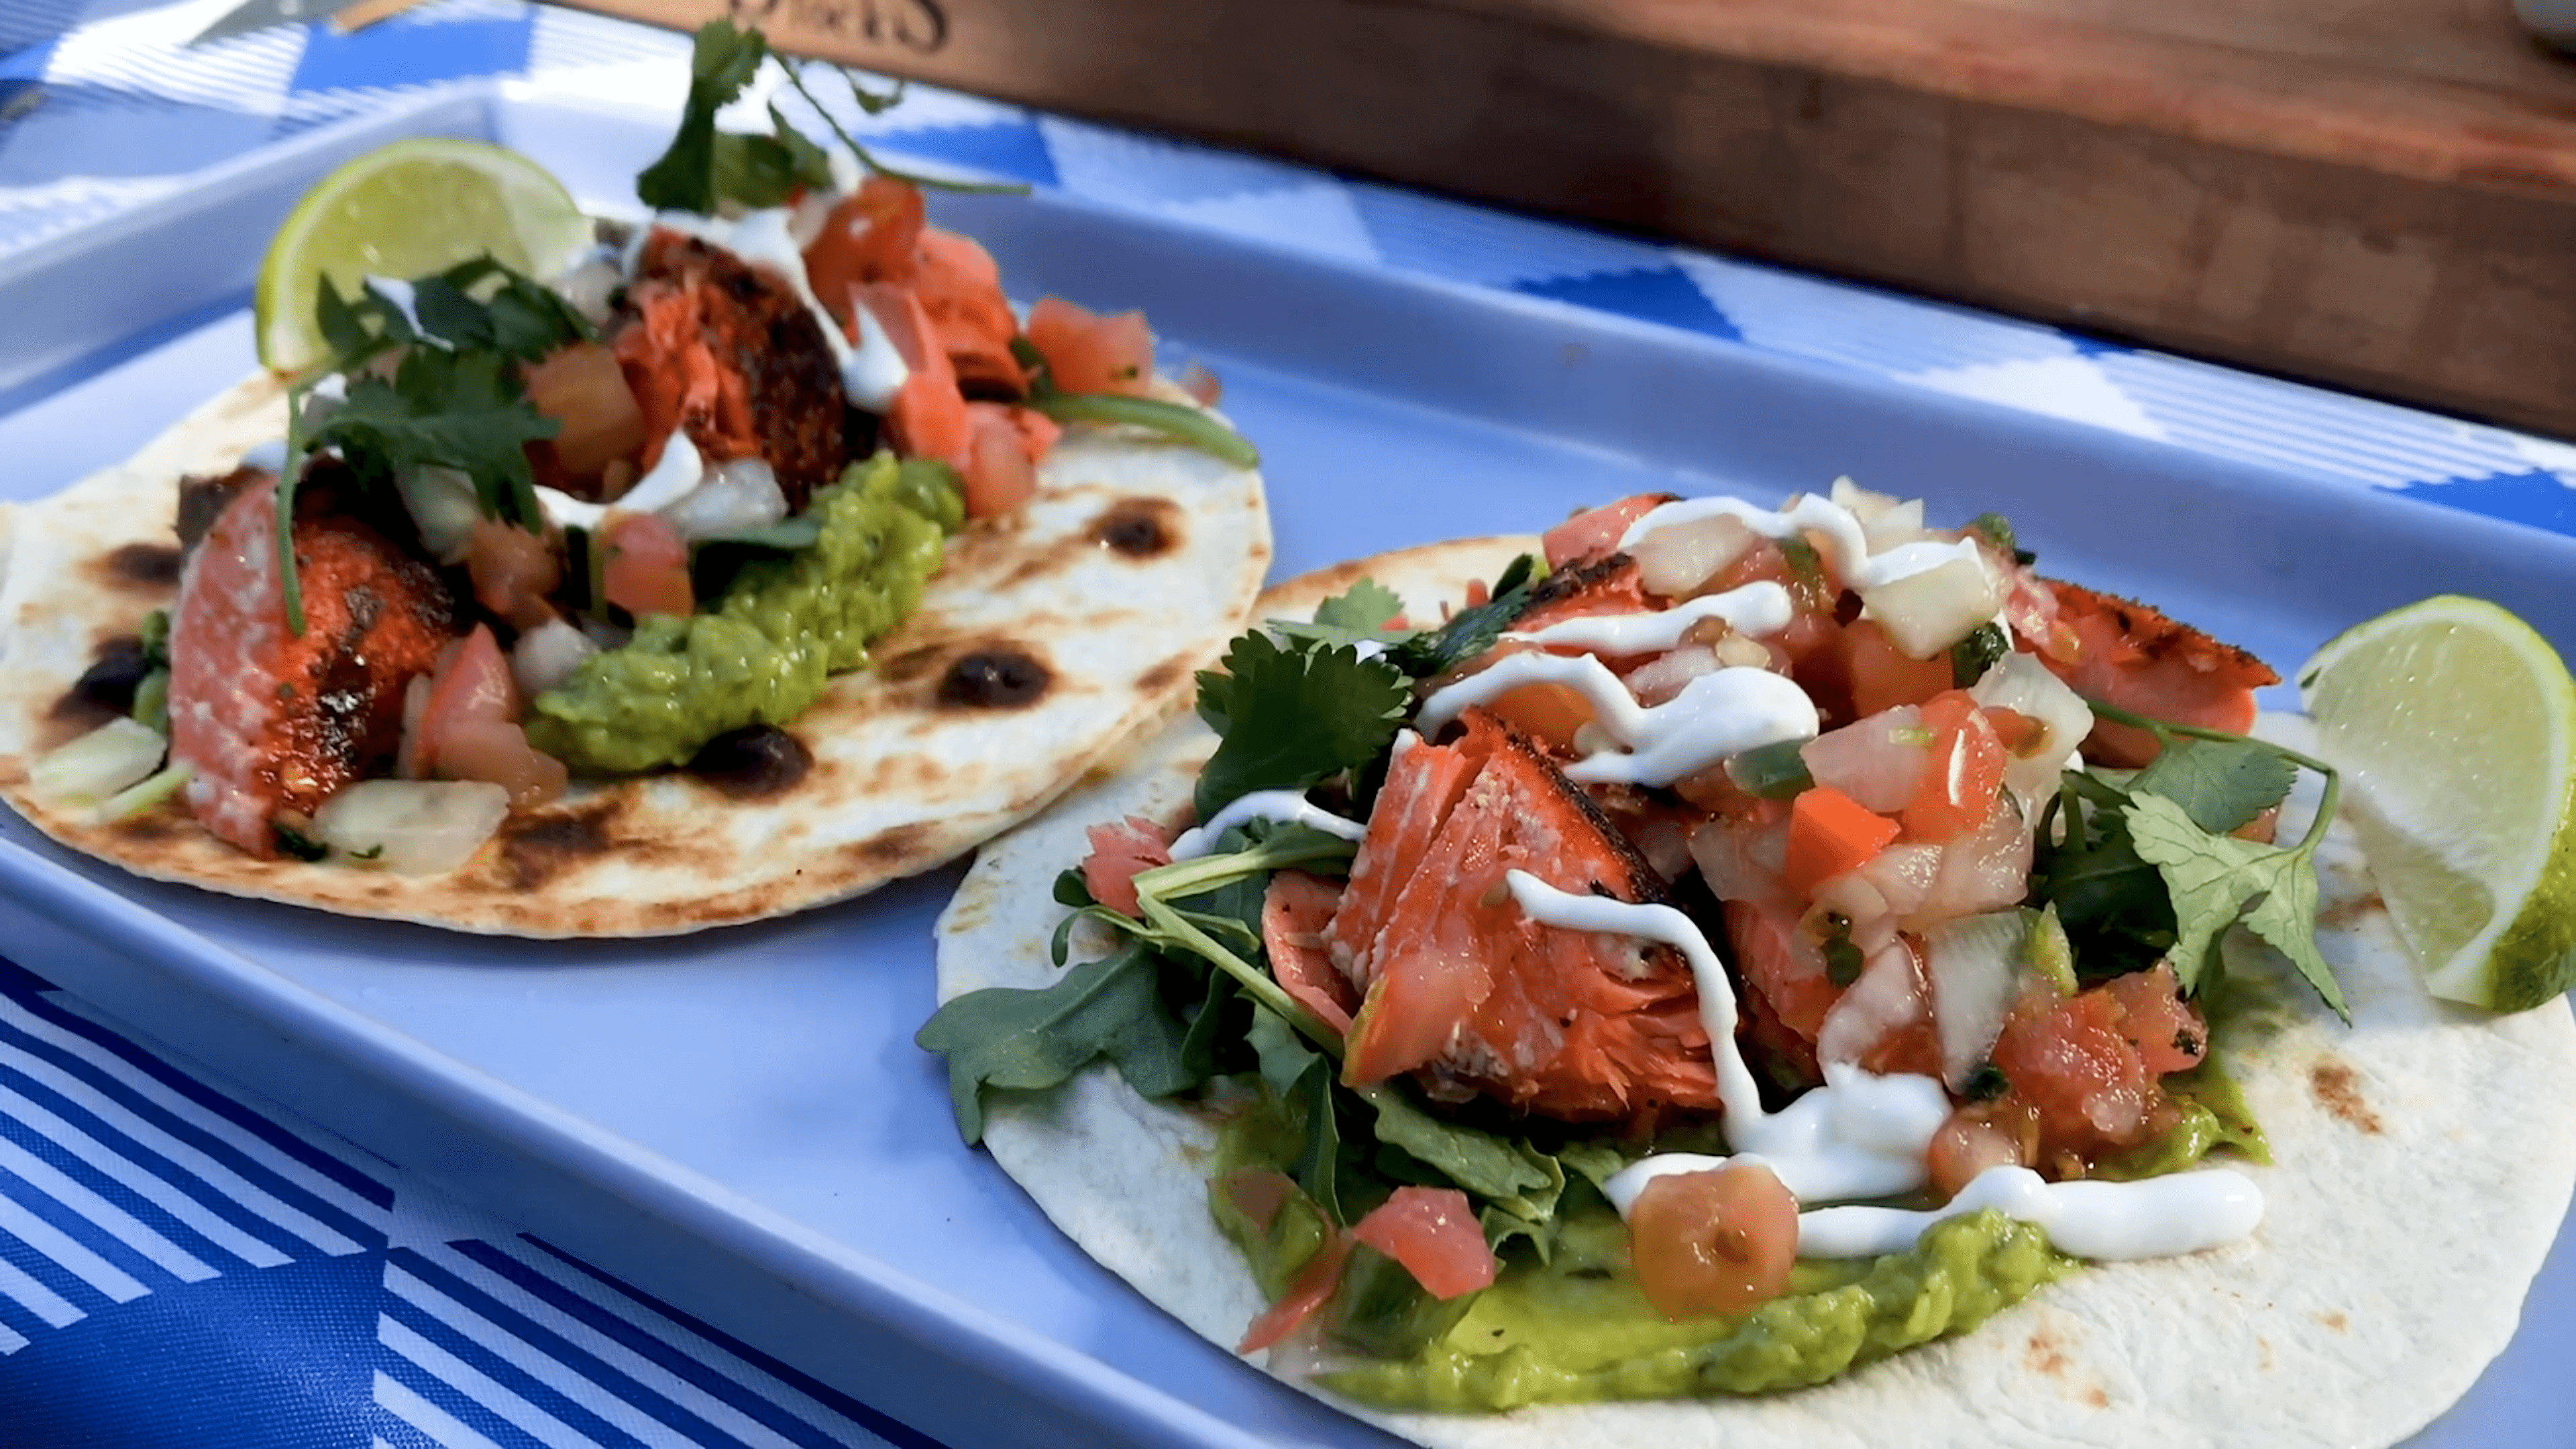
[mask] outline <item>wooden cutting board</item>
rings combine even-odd
[[[1407,0],[742,0],[733,11],[788,48],[1023,102],[1710,245],[2563,434],[2576,434],[2576,68],[2530,41],[2500,0]],[[723,0],[582,0],[594,7],[683,28],[725,11]]]

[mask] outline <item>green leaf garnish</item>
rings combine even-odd
[[[1311,621],[1273,620],[1266,625],[1270,633],[1286,639],[1338,647],[1367,642],[1394,644],[1413,637],[1419,630],[1386,627],[1405,612],[1401,597],[1365,576],[1344,593],[1323,601]]]
[[[922,1048],[947,1056],[953,1110],[966,1142],[979,1142],[983,1129],[982,1090],[987,1087],[1033,1090],[1057,1086],[1096,1059],[1112,1062],[1131,1085],[1147,1096],[1166,1096],[1195,1084],[1185,1070],[1182,1048],[1187,1029],[1160,1000],[1154,957],[1143,942],[1130,939],[1109,956],[1075,967],[1043,991],[991,988],[965,994],[942,1006],[914,1038]]]
[[[1490,649],[1528,607],[1544,571],[1536,557],[1524,554],[1514,559],[1493,584],[1488,602],[1460,610],[1438,629],[1429,630],[1390,649],[1385,660],[1413,678],[1432,678]]]
[[[1258,449],[1205,409],[1153,398],[1111,393],[1067,393],[1048,388],[1033,389],[1027,400],[1028,407],[1060,423],[1082,422],[1139,427],[1154,431],[1210,454],[1235,467],[1249,469],[1259,465]]]
[[[2202,831],[2222,835],[2240,828],[2285,799],[2295,780],[2296,768],[2282,753],[2257,741],[2226,742],[2182,737],[2168,746],[2130,782],[2130,792],[2148,791],[2179,804]]]
[[[1195,796],[1198,817],[1205,820],[1242,795],[1264,789],[1304,789],[1347,770],[1367,765],[1391,743],[1411,704],[1405,676],[1384,660],[1362,659],[1355,647],[1311,644],[1280,645],[1258,631],[1238,637],[1224,658],[1224,672],[1200,672],[1198,712],[1224,738],[1200,776]]]

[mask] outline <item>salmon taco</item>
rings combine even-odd
[[[1284,584],[1199,687],[1197,715],[981,856],[939,926],[939,1008],[918,1041],[946,1058],[957,1120],[1080,1247],[1194,1330],[1350,1412],[1429,1445],[2390,1444],[2431,1420],[2502,1350],[2576,1186],[2576,1029],[2556,978],[2491,1014],[2429,997],[2351,839],[2340,778],[2291,716],[2257,716],[2268,667],[2152,608],[2042,577],[2001,518],[1927,529],[1922,508],[1843,484],[1775,510],[1731,499],[1631,498],[1532,539],[1483,539],[1395,553]]]
[[[264,374],[205,405],[134,459],[0,518],[0,796],[51,838],[145,876],[357,914],[540,937],[668,933],[763,917],[850,895],[942,862],[1038,809],[1117,743],[1173,708],[1246,615],[1270,558],[1266,507],[1252,449],[1212,411],[1213,378],[1191,392],[1158,376],[1147,322],[1044,298],[1022,315],[980,245],[927,223],[922,181],[882,167],[855,140],[718,133],[713,122],[768,58],[761,36],[719,21],[699,33],[689,105],[670,151],[637,179],[648,218],[580,225],[581,249],[522,268],[484,253],[411,277],[316,275],[309,311],[262,304]],[[463,170],[540,190],[552,180],[499,148],[426,141],[357,161],[300,207],[293,236]]]

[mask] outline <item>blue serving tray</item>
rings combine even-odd
[[[1382,1445],[1393,1441],[1269,1380],[1184,1331],[1074,1249],[987,1158],[956,1141],[940,1065],[910,1043],[934,1003],[929,926],[958,876],[946,870],[849,905],[676,941],[528,944],[361,922],[138,882],[54,849],[12,817],[0,826],[0,949],[149,1034],[959,1449],[981,1444]],[[1043,197],[943,199],[934,210],[991,247],[1017,295],[1057,292],[1099,308],[1145,307],[1172,347],[1224,376],[1228,409],[1265,450],[1282,576],[1355,555],[1454,535],[1543,528],[1579,505],[1651,488],[1777,496],[1849,473],[1882,490],[1927,496],[1936,520],[2000,509],[2057,572],[2153,600],[2286,666],[2346,624],[2436,591],[2493,597],[2576,651],[2576,541],[2365,491],[2317,475],[2248,466],[1802,364],[1550,302],[1400,278]],[[592,206],[631,208],[630,177],[668,138],[668,115],[534,103],[499,87],[359,128],[335,128],[206,181],[146,225],[57,245],[0,275],[0,314],[14,318],[0,373],[0,497],[39,497],[123,456],[252,365],[246,290],[269,227],[328,164],[394,129],[488,136],[536,154]],[[2510,1351],[2420,1445],[2530,1442],[2563,1430],[2563,1365],[2576,1350],[2576,1258],[2561,1241]],[[118,305],[38,306],[104,275],[159,277]]]

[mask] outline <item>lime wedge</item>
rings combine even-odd
[[[2483,600],[2443,595],[2358,625],[2328,643],[2298,674],[2303,699],[2317,726],[2319,755],[2344,773],[2350,814],[2394,923],[2436,996],[2502,1011],[2522,1010],[2555,998],[2576,982],[2576,736],[2576,684],[2549,643],[2516,616]]]
[[[550,278],[592,239],[592,228],[561,183],[530,158],[487,142],[426,136],[395,142],[346,162],[305,194],[270,243],[256,286],[255,319],[260,358],[272,371],[298,372],[329,355],[314,323],[321,279],[327,277],[346,296],[368,275],[410,280],[488,253],[515,270]]]

